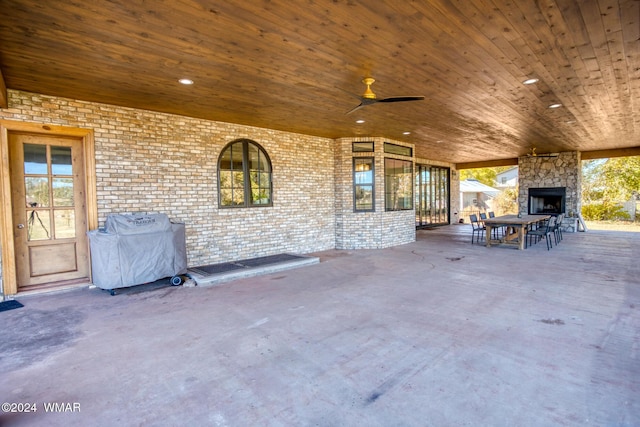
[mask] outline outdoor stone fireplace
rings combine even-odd
[[[556,214],[566,213],[565,201],[566,199],[566,187],[551,187],[549,188],[529,188],[528,197],[528,214]]]
[[[581,157],[579,152],[562,152],[555,156],[524,156],[519,158],[519,212],[534,214],[564,213],[570,215],[580,213],[581,203]]]

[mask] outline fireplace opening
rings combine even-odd
[[[565,212],[566,187],[551,187],[549,188],[529,188],[529,193],[528,214],[550,214],[557,215]]]

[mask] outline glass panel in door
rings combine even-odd
[[[416,170],[416,227],[419,228],[440,225],[444,225],[449,223],[449,168],[426,165],[417,165]]]
[[[89,279],[89,264],[85,205],[83,201],[84,185],[83,143],[80,138],[20,133],[9,133],[9,150],[11,178],[12,215],[15,228],[13,240],[16,264],[16,282],[18,290],[25,290],[37,286],[53,286],[71,281],[85,281]]]

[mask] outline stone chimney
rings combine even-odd
[[[581,170],[582,166],[580,152],[563,152],[551,155],[523,156],[518,159],[519,173],[519,193],[518,198],[519,212],[527,213],[529,188],[543,188],[566,187],[565,214],[579,213],[581,208]]]

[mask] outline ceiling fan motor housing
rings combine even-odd
[[[363,95],[362,96],[363,98],[372,99],[376,99],[376,97],[375,93],[373,93],[371,89],[371,85],[375,82],[375,79],[371,78],[364,78],[362,81],[367,87]]]

